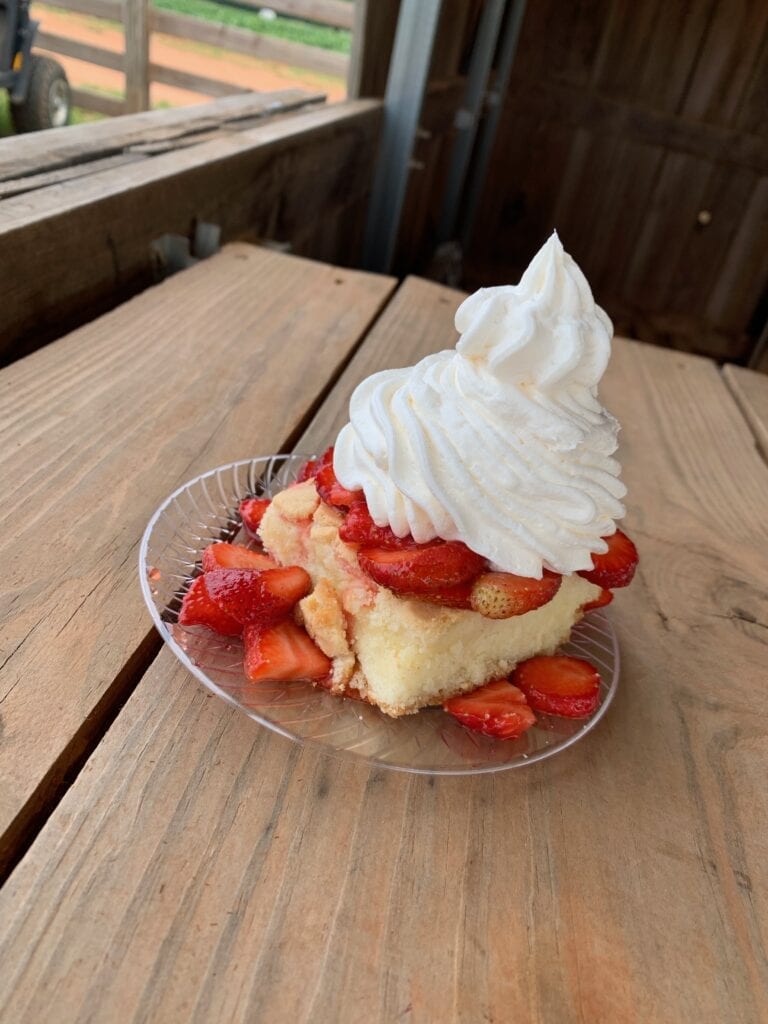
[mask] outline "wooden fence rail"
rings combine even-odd
[[[125,75],[125,98],[106,96],[84,89],[73,89],[73,103],[85,109],[108,115],[139,112],[150,108],[150,83],[157,82],[216,98],[243,92],[242,88],[233,83],[152,62],[149,58],[149,41],[152,32],[189,40],[265,60],[271,60],[341,78],[347,78],[350,60],[348,55],[192,17],[155,9],[145,0],[45,0],[53,7],[113,22],[122,27],[124,35],[123,52],[108,49],[46,31],[39,31],[36,42],[37,48],[121,72]],[[340,28],[351,28],[355,5],[342,0],[270,0],[269,5],[276,12]],[[265,6],[255,0],[240,0],[255,9]]]

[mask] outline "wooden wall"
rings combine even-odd
[[[598,299],[625,334],[733,360],[747,360],[768,314],[768,4],[763,0],[593,0],[573,4],[558,0],[529,0],[514,71],[504,107],[492,162],[465,268],[467,287],[516,281],[533,252],[556,226],[566,246],[584,268]]]

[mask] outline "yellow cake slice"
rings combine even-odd
[[[574,574],[565,576],[555,597],[540,608],[509,619],[491,620],[473,611],[449,608],[399,596],[374,582],[358,566],[357,545],[345,543],[338,535],[343,516],[320,499],[313,480],[291,486],[276,496],[264,515],[259,532],[266,550],[283,565],[300,565],[310,574],[314,590],[298,604],[306,630],[332,662],[331,690],[340,695],[352,689],[393,717],[411,713],[477,687],[490,680],[508,675],[517,663],[538,654],[549,654],[568,639],[572,627],[581,618],[583,606],[599,596],[601,588]]]

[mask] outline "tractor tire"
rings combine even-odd
[[[70,89],[63,67],[56,61],[47,57],[32,55],[30,59],[32,64],[27,95],[24,101],[18,104],[11,104],[11,115],[17,132],[27,132],[63,126],[69,123],[71,103]]]

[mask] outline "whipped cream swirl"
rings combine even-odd
[[[518,285],[481,289],[461,303],[454,321],[461,336],[455,349],[428,356],[412,367],[378,372],[359,384],[350,401],[350,419],[335,443],[334,469],[342,485],[363,490],[375,524],[389,525],[397,536],[411,534],[418,543],[434,539],[461,540],[499,570],[539,579],[545,567],[564,574],[592,567],[591,554],[608,549],[602,538],[616,531],[614,520],[622,518],[625,488],[618,478],[621,467],[612,456],[617,446],[618,423],[599,403],[596,390],[611,354],[612,323],[595,301],[584,276],[554,233],[534,258]]]

